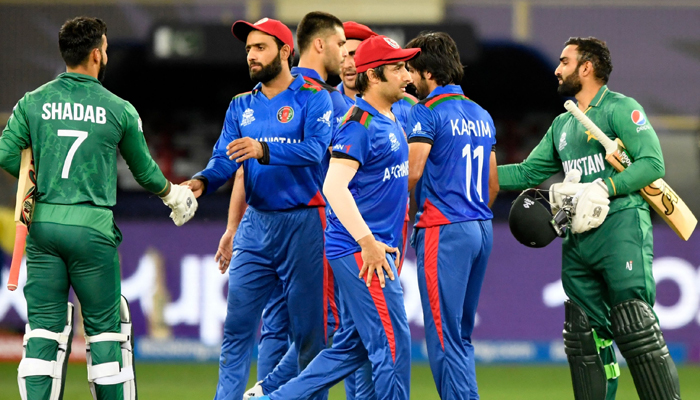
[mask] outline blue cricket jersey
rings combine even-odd
[[[262,159],[249,159],[243,162],[246,198],[246,204],[262,211],[272,211],[287,210],[302,207],[326,205],[321,192],[326,169],[322,162],[330,144],[332,129],[332,106],[329,93],[315,82],[297,74],[288,88],[269,100],[261,91],[261,84],[256,85],[252,91],[235,96],[229,105],[220,137],[214,147],[212,156],[206,168],[194,176],[204,178],[207,184],[206,193],[213,192],[231,178],[239,167],[239,163],[229,159],[226,153],[226,146],[235,139],[249,137],[262,142],[265,154]]]
[[[399,240],[396,236],[401,230],[406,212],[406,197],[408,189],[408,146],[401,125],[380,113],[363,99],[357,97],[356,104],[345,116],[333,139],[333,157],[354,159],[361,164],[349,185],[349,189],[363,218],[378,241],[394,247]],[[361,251],[361,248],[333,213],[328,216],[328,224],[326,230],[326,258],[337,259]]]
[[[437,86],[428,97],[412,108],[409,123],[408,142],[423,142],[433,144],[423,174],[416,187],[415,194],[419,206],[416,218],[416,227],[430,227],[466,221],[491,219],[493,215],[488,206],[489,197],[488,184],[491,151],[496,142],[494,122],[488,112],[465,96],[460,86],[456,85]]]
[[[347,103],[343,94],[335,87],[326,83],[318,73],[316,70],[308,68],[297,67],[293,67],[291,71],[294,74],[300,74],[309,80],[313,80],[321,87],[329,92],[333,108],[333,132],[335,132],[342,118],[352,105]]]
[[[419,101],[415,97],[407,93],[406,92],[403,99],[398,101],[392,105],[392,111],[403,128],[407,131],[408,129],[408,123],[411,107]],[[346,95],[343,83],[342,82],[336,86],[336,88],[347,105],[346,111],[356,103],[354,99]]]

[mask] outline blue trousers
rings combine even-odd
[[[284,292],[281,280],[274,290],[262,314],[261,338],[258,347],[257,374],[257,381],[261,381],[272,372],[281,361],[290,348],[290,323],[288,310],[284,301]],[[295,376],[297,371],[297,358],[298,354],[295,350],[290,356],[290,360],[286,362],[288,367],[282,369],[282,378],[285,382]]]
[[[381,289],[377,276],[373,279],[371,287],[367,288],[363,280],[357,277],[362,264],[360,253],[330,261],[338,286],[342,308],[340,329],[334,335],[332,347],[324,350],[296,377],[269,395],[272,400],[302,400],[330,387],[351,374],[370,360],[372,379],[377,400],[405,400],[409,399],[410,383],[410,336],[403,298],[403,293],[399,280],[387,281],[385,288]],[[391,257],[387,257],[396,277],[398,272]]]
[[[298,353],[294,344],[289,344],[288,336],[289,328],[289,317],[282,289],[280,283],[273,293],[262,314],[262,325],[260,342],[258,346],[258,366],[257,375],[265,394],[275,390],[296,376],[298,372],[297,363]],[[338,292],[330,264],[324,256],[324,303],[326,307],[324,311],[324,318],[327,322],[325,335],[329,338],[336,332],[340,324]],[[322,225],[325,231],[326,218],[325,212],[320,214]],[[318,211],[325,211],[322,207]]]
[[[229,272],[228,300],[219,370],[219,378],[215,400],[239,400],[243,395],[247,383],[256,331],[263,310],[277,284],[281,281],[289,316],[291,337],[299,350],[297,362],[299,372],[325,347],[325,330],[323,294],[323,229],[318,208],[312,208],[275,212],[263,212],[248,206],[234,239],[233,256]]]
[[[474,350],[471,338],[477,306],[489,256],[492,248],[493,235],[491,220],[485,221],[471,221],[427,228],[421,228],[416,231],[415,242],[418,262],[417,271],[423,311],[429,361],[436,386],[441,399],[479,399],[474,360]]]

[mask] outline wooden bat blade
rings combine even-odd
[[[668,184],[663,179],[659,179],[640,191],[641,195],[675,232],[678,236],[687,241],[692,234],[697,224],[697,219],[684,202]]]
[[[10,272],[7,286],[9,290],[13,291],[17,288],[22,256],[23,256],[28,232],[28,228],[31,222],[34,206],[34,197],[36,190],[36,177],[34,167],[32,149],[29,148],[22,151],[15,210],[16,233]]]

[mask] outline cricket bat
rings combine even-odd
[[[697,224],[697,219],[684,202],[668,184],[662,178],[657,180],[640,190],[640,194],[676,233],[680,237],[687,241],[693,232]],[[567,110],[602,144],[606,152],[606,160],[619,172],[630,166],[633,161],[625,149],[624,145],[620,139],[611,140],[583,113],[573,101],[567,100],[564,105]]]
[[[9,278],[7,286],[10,291],[14,291],[17,288],[21,262],[24,253],[28,228],[31,222],[34,206],[34,198],[36,190],[36,177],[32,151],[31,147],[22,151],[16,200],[14,221],[16,225],[16,234]]]

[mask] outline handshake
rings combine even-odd
[[[193,217],[198,207],[198,203],[192,190],[186,186],[176,185],[171,183],[170,190],[167,195],[161,197],[165,205],[171,208],[172,211],[170,217],[177,226],[182,226]]]
[[[582,233],[600,226],[607,216],[609,209],[609,196],[607,187],[603,181],[599,178],[590,183],[580,183],[581,173],[578,169],[572,169],[565,177],[564,182],[555,184],[550,187],[549,196],[552,214],[557,215],[560,208],[567,207],[570,211],[571,224],[570,228],[573,233]]]

